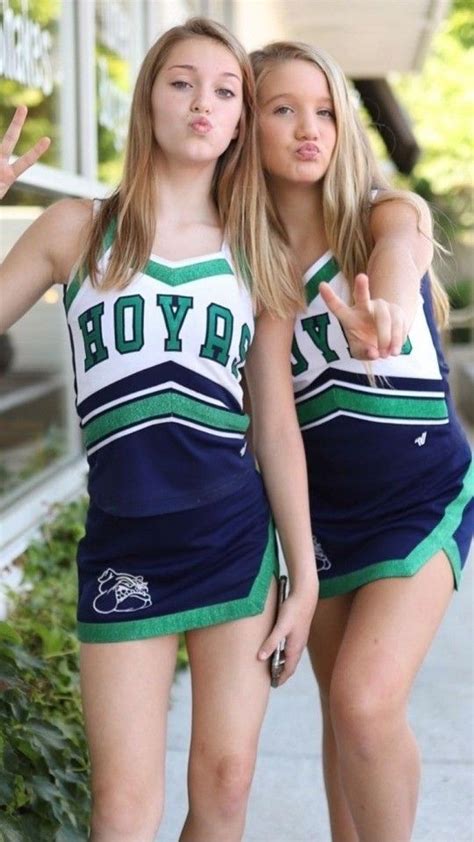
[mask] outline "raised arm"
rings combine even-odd
[[[290,595],[281,612],[281,618],[269,637],[262,645],[260,657],[269,657],[283,636],[287,638],[287,659],[281,683],[293,673],[306,642],[317,599],[318,583],[310,523],[305,456],[297,420],[291,379],[290,352],[294,321],[277,319],[265,313],[258,318],[256,332],[246,363],[246,375],[252,408],[253,440],[256,458],[260,468],[281,541],[290,579]]]
[[[433,256],[433,242],[431,216],[426,204],[421,198],[415,197],[420,213],[419,221],[415,208],[406,202],[399,200],[384,202],[373,207],[370,217],[370,224],[374,245],[368,264],[369,285],[372,298],[382,298],[401,307],[404,312],[407,328],[411,326],[417,306],[421,278],[430,266]]]
[[[353,356],[360,359],[373,360],[399,354],[404,343],[416,312],[419,299],[420,279],[429,267],[433,256],[433,244],[430,213],[426,204],[417,197],[417,204],[420,210],[419,219],[415,207],[401,200],[387,201],[375,206],[371,212],[370,223],[374,246],[368,262],[368,274],[360,274],[355,277],[353,294],[354,302],[350,307],[325,282],[320,285],[320,293],[328,308],[337,318],[343,327]]]
[[[0,266],[0,334],[4,332],[32,306],[53,283],[64,283],[72,266],[79,256],[83,234],[90,219],[90,202],[66,199],[51,206],[32,224],[16,243]],[[21,173],[37,161],[49,145],[49,138],[43,138],[28,152],[10,165],[9,159],[18,140],[26,115],[26,107],[19,107],[0,145],[0,198],[4,198],[8,190]]]

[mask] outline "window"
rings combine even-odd
[[[3,48],[0,54],[0,129],[3,133],[10,120],[16,106],[23,104],[29,108],[29,117],[15,152],[20,155],[42,135],[49,135],[53,141],[42,161],[46,164],[72,171],[76,169],[75,118],[74,97],[74,44],[72,23],[73,7],[71,3],[54,0],[43,0],[35,3],[18,0],[4,0],[0,9],[0,38]]]
[[[62,286],[53,286],[40,301],[0,339],[0,509],[6,507],[61,466],[78,457],[82,451],[73,402],[73,381],[66,324],[62,301]],[[14,188],[0,207],[0,260],[21,234],[56,196],[46,200],[44,196],[29,189]]]

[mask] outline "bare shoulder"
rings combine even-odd
[[[64,198],[52,204],[45,210],[40,218],[46,220],[48,225],[53,225],[59,230],[63,228],[65,234],[67,229],[86,224],[91,220],[93,202],[89,199]]]
[[[60,283],[66,281],[72,268],[80,256],[88,233],[92,218],[92,200],[65,198],[55,203],[45,210],[35,224],[37,228],[36,236],[44,237],[50,260],[54,270],[54,280]]]

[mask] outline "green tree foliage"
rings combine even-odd
[[[417,139],[422,149],[422,155],[413,172],[409,185],[430,200],[449,217],[455,233],[461,234],[473,225],[474,90],[471,81],[474,77],[474,12],[471,0],[455,0],[450,14],[433,40],[430,51],[420,74],[393,76],[391,81],[398,96],[410,115]]]

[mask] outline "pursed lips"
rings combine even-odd
[[[314,143],[310,142],[306,142],[296,147],[295,154],[302,160],[306,160],[310,161],[314,160],[318,158],[320,154],[320,148]]]
[[[193,120],[189,124],[193,131],[199,134],[207,134],[213,127],[211,122],[207,118],[203,117],[200,117]]]

